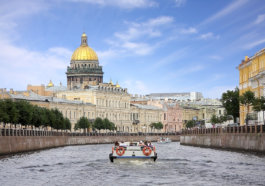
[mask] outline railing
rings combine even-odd
[[[117,133],[113,132],[103,133],[91,132],[85,133],[75,132],[55,131],[42,130],[28,129],[13,129],[4,128],[0,129],[0,136],[171,136],[181,135],[180,134],[179,132],[165,133],[140,133],[142,132],[136,133],[131,133],[121,132]]]
[[[89,68],[81,68],[77,69],[71,68],[70,67],[67,69],[67,73],[104,73],[102,72],[102,68],[100,65],[99,67]]]
[[[229,127],[221,128],[223,127],[211,128],[202,128],[188,129],[182,130],[182,135],[195,135],[208,134],[212,134],[229,133],[265,133],[265,125],[253,125],[249,126],[245,125],[246,126],[239,126]]]

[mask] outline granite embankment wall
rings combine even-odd
[[[66,146],[73,145],[98,144],[102,144],[113,143],[116,141],[138,141],[142,140],[155,141],[161,136],[152,134],[151,136],[147,136],[143,135],[139,136],[125,135],[126,136],[119,135],[121,136],[110,136],[106,135],[94,136],[75,136],[67,135],[61,134],[63,135],[39,136],[41,135],[35,136],[17,136],[19,135],[13,136],[0,136],[0,155],[13,154],[21,152],[24,152],[36,150],[40,150],[50,148]],[[169,137],[173,141],[179,141],[180,137],[179,135],[163,135],[163,137]]]
[[[180,144],[182,145],[201,146],[199,147],[217,148],[235,150],[240,150],[265,153],[265,125],[261,126],[246,126],[229,128],[221,129],[223,128],[209,129],[199,129],[187,131],[183,131],[183,133],[180,138]]]

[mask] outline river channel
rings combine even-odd
[[[131,163],[126,162],[116,163],[110,163],[108,156],[111,151],[112,144],[96,145],[72,146],[33,152],[0,158],[0,186],[28,185],[72,185],[76,186],[87,185],[265,185],[265,156],[258,156],[253,154],[218,150],[186,146],[181,146],[178,142],[165,144],[155,144],[158,155],[158,160],[154,163],[135,162]]]

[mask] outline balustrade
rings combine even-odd
[[[239,134],[240,133],[265,133],[265,125],[254,125],[250,126],[237,126],[221,128],[222,127],[214,128],[207,128],[183,129],[182,131],[182,135],[189,135],[212,134],[229,133]]]

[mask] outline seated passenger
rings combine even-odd
[[[125,142],[124,144],[123,140],[119,145],[120,146],[126,147],[127,146]]]
[[[117,140],[115,143],[115,146],[119,146],[119,142]]]
[[[139,146],[144,146],[144,145],[143,141],[140,141],[139,144]]]
[[[152,143],[150,142],[152,141],[148,141],[148,145],[146,146],[153,147]]]

